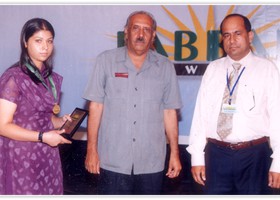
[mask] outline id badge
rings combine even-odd
[[[235,114],[237,111],[236,105],[234,104],[228,105],[230,104],[223,104],[222,107],[222,113],[229,114]]]

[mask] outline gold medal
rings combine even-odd
[[[54,104],[53,111],[54,114],[58,114],[60,111],[60,106],[58,104]]]

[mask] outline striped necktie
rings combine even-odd
[[[222,140],[228,136],[231,132],[232,130],[232,123],[233,113],[223,113],[222,110],[222,106],[220,112],[218,119],[217,128],[217,132],[220,137]],[[238,87],[235,88],[234,92],[230,98],[230,92],[237,79],[239,71],[242,65],[239,63],[233,63],[232,65],[234,70],[231,72],[228,78],[228,82],[230,87],[230,91],[228,87],[227,85],[224,91],[224,94],[222,104],[226,104],[230,101],[229,100],[231,97],[231,102],[235,103],[237,90]]]

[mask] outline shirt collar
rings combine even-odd
[[[128,51],[126,46],[122,47],[119,47],[120,51],[119,49],[117,57],[117,62],[124,62],[129,69],[132,64],[133,68],[134,68],[130,59],[127,52]],[[154,51],[150,49],[145,60],[141,69],[141,71],[142,71],[149,68],[152,65],[150,64],[158,61],[158,60],[157,56],[156,56]],[[159,67],[159,65],[154,65],[157,66]]]
[[[231,57],[227,55],[228,60],[229,58],[230,65],[231,67],[232,65],[232,64],[237,62],[241,64],[243,68],[244,66],[249,67],[248,64],[251,59],[253,56],[253,54],[251,50],[247,55],[240,60],[238,61],[236,61],[231,58],[230,58]]]

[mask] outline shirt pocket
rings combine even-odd
[[[125,99],[127,95],[128,89],[128,78],[116,77],[112,77],[108,78],[105,88],[105,95],[110,99]]]
[[[256,88],[249,86],[245,85],[238,87],[238,92],[237,103],[238,109],[245,113],[256,114],[260,112],[260,107],[257,103],[260,99],[257,98],[262,98],[263,96],[262,92]]]

